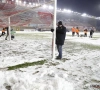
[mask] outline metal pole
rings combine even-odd
[[[8,18],[9,24],[9,40],[11,40],[11,32],[10,29],[11,31],[10,22],[10,17]]]
[[[53,39],[53,51],[52,58],[54,61],[55,57],[55,43],[56,31],[56,16],[57,12],[56,14],[57,6],[57,0],[54,0],[54,21],[53,25],[54,23],[53,27],[54,26]]]

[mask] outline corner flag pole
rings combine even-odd
[[[57,10],[56,12],[57,8],[57,0],[54,0],[54,20],[53,25],[54,29],[53,36],[53,49],[52,58],[54,61],[55,57],[55,43],[56,31],[56,22]]]

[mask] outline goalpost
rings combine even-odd
[[[50,0],[49,2],[45,2],[45,0],[44,0],[45,3],[44,4],[51,4],[53,2],[54,3],[54,12],[53,12],[54,15],[53,15],[53,28],[54,28],[54,31],[52,36],[52,42],[54,43],[52,44],[52,59],[54,60],[55,58],[56,17],[57,15],[56,14],[57,14],[57,11],[56,10],[57,10],[57,0]],[[20,12],[12,13],[12,14],[11,13],[8,13],[9,15],[8,17],[4,17],[5,20],[7,18],[8,19],[8,27],[9,27],[9,40],[11,40],[11,33],[10,33],[11,32],[10,29],[11,29],[11,24],[13,24],[11,23],[11,19],[13,16],[20,15],[20,14],[24,13],[30,10],[33,10],[38,8],[44,5],[43,4],[40,5],[40,4],[38,6],[35,6],[35,7],[25,8],[25,10],[19,11]],[[38,0],[38,3],[39,3],[39,0]],[[10,15],[11,14],[11,15]]]
[[[55,43],[56,31],[56,21],[57,17],[56,19],[57,13],[56,14],[57,6],[57,0],[54,0],[54,20],[53,24],[54,30],[53,35],[52,39],[53,37],[52,41],[53,39],[53,45],[52,49],[53,47],[52,56],[53,61],[55,58]]]

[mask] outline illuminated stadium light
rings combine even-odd
[[[47,4],[42,5],[44,4],[38,1],[40,0],[36,0],[36,2],[33,2],[33,0],[12,0],[10,1],[15,1],[16,4],[22,6],[26,7],[24,6],[29,7],[36,7],[41,5],[43,9],[48,9],[53,10],[55,8],[51,5],[45,5]],[[65,9],[67,8],[63,9],[57,8],[57,12],[65,13],[69,13],[70,14],[71,13],[77,15],[79,15],[83,17],[91,18],[100,20],[100,17],[96,17],[91,15],[89,15],[85,13],[81,14],[83,13],[76,12],[69,9]],[[7,0],[3,0],[1,1],[5,1]],[[45,0],[43,0],[44,2],[45,4]],[[51,0],[53,1],[55,0]],[[10,0],[8,0],[8,1],[9,1]],[[29,1],[30,1],[30,2],[29,3]]]
[[[89,15],[85,13],[82,14],[82,13],[72,11],[68,9],[62,9],[64,10],[60,9],[57,9],[57,12],[69,13],[73,13],[77,15],[79,15],[85,17],[96,19],[100,20],[100,16],[99,18],[94,16]]]
[[[44,3],[43,8],[47,8],[47,4],[46,6]]]
[[[18,0],[16,0],[16,3],[18,3]]]
[[[26,4],[26,1],[24,1],[24,4]]]
[[[95,18],[100,20],[100,17],[97,17]]]
[[[39,6],[38,2],[37,4],[36,2],[35,6]]]
[[[77,12],[78,15],[81,15],[81,13]]]
[[[68,10],[67,9],[67,13],[72,13],[74,11]]]
[[[63,9],[63,12],[70,13],[74,12],[68,9]]]
[[[67,12],[67,9],[63,9],[63,12]]]
[[[100,20],[100,17],[97,18]]]
[[[54,9],[53,6],[52,7],[50,4],[49,9]]]
[[[20,4],[23,2],[19,1]]]
[[[87,15],[88,14],[84,13],[80,16],[86,17]]]
[[[48,6],[44,4],[42,7],[45,9],[47,9],[48,8],[52,10],[53,8],[54,10],[54,7],[50,5],[51,6]]]
[[[33,6],[35,6],[35,3],[33,3]]]

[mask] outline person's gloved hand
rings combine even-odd
[[[55,29],[51,29],[51,32],[55,31],[53,30]]]

